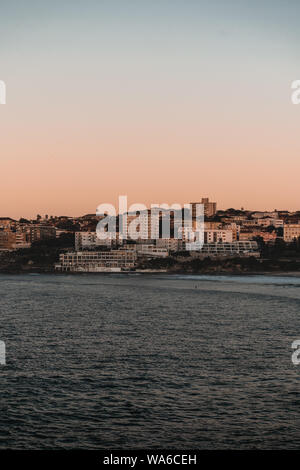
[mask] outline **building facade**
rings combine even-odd
[[[98,247],[104,247],[102,246],[111,247],[113,242],[112,236],[111,238],[108,233],[108,239],[99,239],[96,232],[75,232],[75,249],[76,251],[96,249]]]
[[[135,251],[123,250],[112,250],[103,252],[93,251],[71,252],[60,254],[60,263],[55,266],[55,269],[60,271],[83,272],[116,272],[129,270],[135,268],[137,256]]]
[[[259,258],[260,256],[259,248],[257,242],[253,241],[243,241],[245,242],[237,241],[239,242],[225,243],[205,243],[200,251],[195,252],[191,252],[191,256],[196,256],[201,258],[210,257],[217,257],[221,258],[234,257],[252,257]]]
[[[209,198],[203,198],[202,197],[201,202],[195,203],[197,202],[191,202],[192,214],[192,216],[193,220],[196,216],[196,210],[197,204],[203,204],[204,208],[204,217],[212,217],[216,214],[217,210],[217,206],[216,202],[211,202],[210,203]]]
[[[284,227],[283,231],[284,233],[284,241],[287,242],[291,242],[295,239],[299,239],[297,238],[300,237],[300,225],[299,223],[297,224],[285,224]]]

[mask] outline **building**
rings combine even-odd
[[[173,238],[161,238],[157,240],[156,241],[156,246],[159,248],[164,248],[170,252],[174,252],[183,251],[185,246],[184,241],[179,239]]]
[[[249,230],[241,230],[239,234],[239,241],[247,241],[252,240],[257,237],[260,236],[260,231],[256,229],[251,231]]]
[[[163,258],[167,257],[169,253],[167,252],[169,251],[164,248],[158,247],[154,245],[139,244],[135,245],[134,244],[138,256],[144,256],[150,258],[156,258],[160,257]]]
[[[109,234],[107,239],[99,239],[96,232],[75,232],[75,249],[76,251],[87,250],[95,249],[95,248],[104,246],[111,247],[113,241],[111,236],[109,236]]]
[[[15,233],[15,246],[14,244],[15,249],[24,249],[32,247],[29,239],[29,235],[25,232],[21,230],[17,230]]]
[[[223,226],[222,222],[205,221],[204,224],[204,229],[207,230],[219,230],[223,228]]]
[[[34,225],[29,225],[27,226],[26,226],[25,230],[29,237],[29,243],[33,243],[37,241],[53,238],[56,238],[56,230],[55,228],[50,226]]]
[[[231,223],[229,224],[225,224],[223,227],[224,230],[228,230],[232,231],[232,241],[237,241],[239,240],[240,226],[235,223]]]
[[[233,240],[233,231],[231,230],[205,230],[204,233],[204,243],[231,243]]]
[[[9,228],[16,225],[16,221],[8,217],[0,217],[0,229],[5,229]]]
[[[82,251],[65,253],[60,255],[60,263],[55,266],[55,269],[60,271],[83,272],[115,272],[131,270],[136,266],[137,253],[133,250],[112,250],[110,251]]]
[[[259,211],[252,213],[252,217],[255,218],[263,218],[267,217],[272,218],[278,218],[279,213],[275,210],[276,211],[268,212],[261,212]]]
[[[10,231],[11,230],[0,230],[0,250],[11,250],[15,249],[15,242],[16,240],[15,233]]]
[[[275,242],[277,238],[277,234],[276,231],[271,231],[273,232],[260,232],[258,236],[260,236],[266,244],[267,243],[273,243]]]
[[[123,238],[136,240],[137,239],[155,239],[159,238],[159,222],[160,218],[159,213],[159,209],[155,208],[151,209],[148,209],[144,211],[140,211],[140,213],[128,214],[126,218],[121,215],[120,218],[122,221],[122,233]]]
[[[28,236],[26,233],[20,230],[15,231],[5,230],[0,230],[0,249],[5,250],[12,250],[19,249],[30,248],[31,244],[29,241]]]
[[[291,242],[295,239],[299,239],[297,238],[300,237],[300,223],[296,224],[285,224],[284,227],[283,231],[284,233],[284,241],[287,242]]]
[[[203,204],[204,206],[204,217],[212,217],[216,214],[217,210],[217,206],[216,202],[211,202],[210,203],[209,198],[203,198],[202,197],[201,202],[196,203],[196,202],[189,203],[191,204],[192,212],[192,218],[195,219],[197,214],[196,215],[196,210],[197,204]]]
[[[203,258],[208,257],[216,257],[220,258],[235,257],[260,257],[260,254],[257,242],[253,241],[237,241],[239,242],[225,243],[205,243],[200,251],[192,251],[191,255]]]
[[[276,228],[283,227],[284,223],[282,219],[265,217],[267,218],[265,218],[257,219],[257,224],[264,227],[273,226]]]
[[[212,229],[210,230],[204,229],[204,231],[195,231],[190,227],[183,227],[179,232],[179,236],[181,236],[183,241],[188,242],[193,240],[193,234],[198,235],[199,240],[203,240],[204,243],[231,243],[233,240],[233,230],[231,229],[216,230]]]

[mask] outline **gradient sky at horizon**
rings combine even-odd
[[[100,203],[117,203],[118,195],[127,195],[130,203],[185,203],[207,197],[217,202],[219,208],[275,209],[300,209],[300,187],[298,182],[300,171],[300,106],[291,104],[291,82],[300,78],[299,29],[300,4],[298,0],[254,0],[250,1],[238,0],[156,0],[146,1],[124,0],[20,1],[12,0],[1,5],[0,26],[0,78],[7,84],[7,105],[0,105],[0,216],[31,217],[37,214],[76,215],[95,212]]]

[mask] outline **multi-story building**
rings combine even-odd
[[[243,227],[257,227],[260,223],[260,219],[248,219],[250,220],[246,219],[248,220],[243,220],[239,222]]]
[[[0,217],[0,229],[6,229],[11,227],[15,225],[16,223],[16,221],[8,217]]]
[[[157,240],[156,241],[156,246],[159,248],[164,248],[170,252],[176,252],[181,251],[183,250],[185,245],[183,241],[183,240],[178,239],[174,238],[161,238]]]
[[[245,241],[252,240],[257,237],[258,237],[260,233],[256,228],[255,232],[253,229],[253,231],[245,230],[241,230],[239,234],[239,241]]]
[[[224,230],[227,230],[232,231],[232,241],[237,241],[239,240],[240,226],[235,223],[230,223],[232,224],[225,224],[223,227]]]
[[[94,249],[98,247],[102,247],[104,246],[111,247],[113,242],[112,236],[109,236],[109,233],[107,233],[107,238],[105,239],[99,239],[96,232],[75,232],[75,250],[77,251]]]
[[[29,225],[25,228],[26,232],[29,236],[29,242],[31,243],[45,239],[56,238],[56,230],[55,228],[50,226],[34,225]]]
[[[137,253],[140,256],[145,256],[149,258],[156,258],[160,257],[164,258],[168,256],[168,251],[164,248],[158,247],[154,245],[138,244],[134,245]]]
[[[15,231],[7,230],[0,230],[0,249],[5,250],[13,250],[17,249],[30,248],[31,244],[29,240],[28,234],[20,230]]]
[[[29,235],[25,232],[21,230],[17,230],[15,233],[15,248],[17,249],[21,249],[30,248],[31,246]]]
[[[277,211],[267,212],[262,212],[258,211],[253,213],[252,212],[252,217],[255,218],[263,218],[267,217],[272,218],[278,218],[278,214],[279,215]]]
[[[204,233],[204,243],[221,243],[219,242],[226,243],[231,243],[233,240],[233,231],[231,230],[205,230]]]
[[[209,198],[203,198],[202,197],[201,202],[196,203],[196,202],[189,203],[191,204],[192,212],[192,216],[193,220],[195,218],[197,214],[196,213],[197,204],[203,204],[204,206],[204,217],[213,217],[216,213],[217,209],[217,205],[216,202],[211,202],[210,203]]]
[[[277,235],[276,231],[271,231],[273,232],[260,232],[258,236],[262,238],[265,243],[274,243],[277,238]]]
[[[111,250],[109,251],[82,251],[65,253],[60,255],[60,263],[55,266],[55,270],[78,272],[116,272],[133,269],[136,265],[137,253],[133,250]]]
[[[276,228],[283,227],[284,223],[282,219],[274,218],[270,218],[269,217],[265,218],[257,219],[257,224],[264,227],[273,226]]]
[[[296,224],[286,224],[285,223],[283,233],[284,231],[284,241],[287,242],[291,242],[295,239],[299,239],[297,238],[300,237],[300,223]]]
[[[221,242],[225,243],[225,242],[229,243],[233,241],[233,229],[223,230],[206,230],[205,228],[203,232],[199,231],[199,239],[204,241],[204,243],[216,243]],[[193,227],[185,227],[180,230],[180,235],[183,241],[188,242],[192,240],[191,235],[198,233],[191,228]]]
[[[159,210],[156,208],[142,211],[138,214],[127,214],[126,218],[121,215],[120,218],[122,218],[122,227],[123,237],[126,239],[155,239],[159,238]]]
[[[277,236],[276,230],[271,232],[255,230],[256,231],[241,231],[239,235],[239,241],[249,241],[253,240],[258,237],[263,239],[265,243],[273,242],[276,240]]]
[[[16,240],[15,233],[10,231],[11,230],[0,230],[0,250],[11,250],[15,249],[15,242]]]
[[[209,257],[217,257],[221,258],[232,257],[260,257],[260,254],[257,242],[253,241],[237,241],[239,242],[225,243],[205,243],[200,251],[192,251],[190,255],[202,258]]]
[[[207,230],[219,230],[223,228],[223,226],[222,222],[218,222],[206,221],[204,223],[204,229]]]

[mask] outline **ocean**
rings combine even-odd
[[[300,278],[284,276],[209,276],[132,274],[26,275],[0,275],[0,340],[6,343],[6,365],[0,365],[0,449],[206,449],[291,449],[300,447],[300,367],[292,363],[292,342],[300,338]]]

